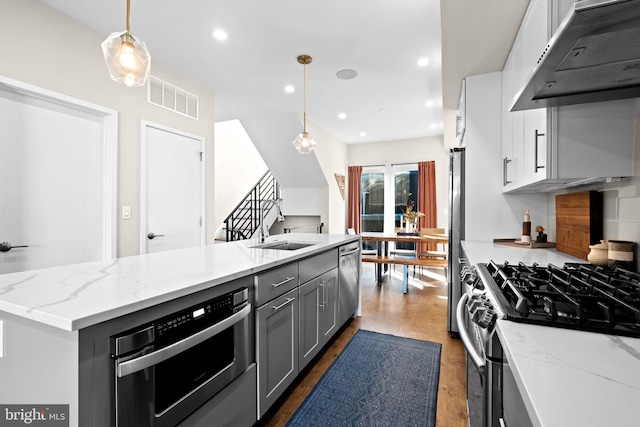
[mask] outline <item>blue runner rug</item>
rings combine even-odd
[[[336,359],[289,421],[286,426],[318,426],[327,427],[350,426],[435,426],[437,395],[439,377],[441,344],[373,332],[365,330],[359,330]]]

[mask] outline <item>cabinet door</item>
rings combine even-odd
[[[338,269],[334,268],[326,273],[300,286],[299,290],[300,296],[300,317],[299,358],[299,370],[303,369],[318,353],[327,341],[334,335],[338,328]]]
[[[259,392],[258,411],[258,419],[262,416],[296,377],[298,373],[298,323],[299,313],[298,290],[297,288],[271,301],[257,309],[256,344],[258,367],[258,388]]]
[[[322,341],[323,345],[334,335],[338,328],[338,270],[336,268],[320,276],[320,286],[322,289],[322,306],[321,327]]]
[[[548,131],[547,122],[547,108],[528,110],[524,112],[524,130],[522,174],[519,181],[521,185],[526,185],[548,178],[547,174],[550,170],[547,167],[548,159],[547,161],[548,146],[551,142],[552,138]]]
[[[523,144],[523,153],[521,169],[520,184],[525,185],[547,178],[547,144],[551,139],[547,131],[547,108],[536,109],[524,111],[523,130],[524,137]],[[524,84],[528,80],[536,68],[551,36],[551,21],[549,0],[533,0],[529,9],[529,13],[525,18],[522,29]]]
[[[512,162],[513,158],[512,151],[512,113],[508,110],[513,97],[512,89],[513,85],[512,81],[513,79],[513,56],[511,52],[506,61],[502,74],[502,144],[501,148],[502,160],[502,180],[503,190],[505,191],[511,188],[513,181],[513,167]]]
[[[512,188],[520,185],[520,179],[523,167],[524,119],[524,111],[509,112],[511,119],[511,161],[508,166],[508,168],[512,174],[510,178]],[[509,108],[517,93],[521,90],[524,80],[522,38],[519,34],[515,40],[512,49],[511,77],[509,81],[511,94],[511,99],[507,108]]]
[[[303,369],[308,363],[320,350],[322,346],[322,336],[320,333],[320,326],[322,310],[322,303],[323,297],[320,285],[322,276],[300,286],[299,290],[300,300],[300,314],[299,361],[299,370]]]

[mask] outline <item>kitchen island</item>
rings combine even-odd
[[[610,425],[623,426],[638,425],[638,416],[635,406],[640,399],[640,339],[512,322],[508,320],[498,319],[495,326],[507,360],[512,369],[517,387],[532,423],[535,427],[598,426]],[[491,260],[496,262],[554,264],[561,267],[565,262],[587,262],[550,249],[532,249],[508,247],[487,242],[463,242],[462,246],[470,264],[485,263]]]
[[[337,248],[350,242],[359,241],[359,236],[315,234],[301,233],[273,236],[266,243],[286,241],[306,244],[295,250],[278,250],[255,247],[262,245],[255,239],[142,255],[4,275],[0,276],[0,310],[2,354],[0,361],[0,375],[3,379],[0,389],[0,404],[69,404],[70,426],[89,425],[86,418],[78,418],[84,397],[83,393],[105,388],[103,376],[86,356],[108,351],[108,345],[97,339],[98,335],[109,330],[105,325],[117,323],[119,328],[131,328],[149,319],[148,312],[170,313],[174,306],[184,309],[198,302],[198,295],[206,295],[233,282],[253,283],[253,277],[281,266],[295,264],[335,250],[337,263]],[[250,304],[254,306],[252,285],[249,285]],[[97,419],[107,416],[96,412],[90,418]]]

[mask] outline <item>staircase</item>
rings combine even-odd
[[[258,182],[254,187],[234,209],[228,217],[224,221],[226,241],[241,240],[251,238],[258,229],[260,224],[260,205],[262,200],[280,198],[280,188],[274,177],[269,170]],[[264,213],[265,218],[273,208],[273,204],[266,204]]]

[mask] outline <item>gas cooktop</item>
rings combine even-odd
[[[482,274],[484,287],[489,287],[504,318],[513,321],[634,337],[640,337],[640,274],[618,268],[612,270],[594,266],[590,264],[568,263],[561,267],[550,264],[546,266],[504,263],[500,265],[493,262],[477,266],[486,269],[486,274]]]

